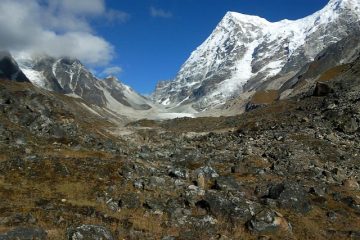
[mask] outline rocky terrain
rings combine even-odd
[[[356,239],[360,239],[360,190],[359,186],[360,136],[360,60],[356,58],[352,63],[326,70],[323,81],[309,80],[299,85],[289,98],[251,108],[243,115],[228,117],[166,120],[162,121],[143,120],[129,123],[122,128],[81,106],[82,100],[43,90],[28,83],[0,80],[0,215],[0,239]]]

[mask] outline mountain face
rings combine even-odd
[[[15,81],[20,82],[29,82],[28,78],[27,78],[21,70],[16,62],[8,52],[0,52],[0,79],[6,79]]]
[[[103,80],[96,78],[78,59],[64,58],[57,59],[49,57],[36,57],[29,59],[18,59],[21,68],[31,81],[36,85],[45,89],[71,95],[77,97],[84,99],[88,103],[101,107],[106,107],[112,110],[117,110],[123,108],[128,108],[136,110],[147,110],[151,108],[150,101],[135,92],[129,87],[123,84],[117,79],[112,77]]]
[[[352,62],[359,58],[360,54],[360,42],[359,44],[360,33],[356,33],[358,34],[350,35],[343,39],[338,42],[333,44],[320,53],[315,57],[314,61],[307,64],[293,77],[286,81],[281,87],[279,91],[283,96],[288,94],[296,90],[298,86],[303,85],[306,83],[313,84],[313,81],[327,81],[341,73],[343,69],[345,69],[347,64]]]
[[[153,99],[158,103],[168,106],[169,108],[184,105],[189,105],[198,111],[223,104],[228,100],[236,97],[243,93],[261,89],[265,83],[272,81],[271,88],[276,89],[281,88],[282,84],[292,77],[307,63],[312,61],[322,50],[346,37],[351,33],[360,32],[360,0],[331,0],[323,9],[305,18],[293,21],[285,20],[278,22],[270,22],[265,19],[255,16],[251,16],[233,12],[228,12],[207,40],[191,54],[190,58],[185,62],[174,80],[159,83],[153,95]]]

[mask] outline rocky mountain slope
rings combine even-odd
[[[280,99],[290,98],[296,95],[306,92],[313,87],[316,82],[325,82],[337,76],[343,72],[349,64],[360,56],[360,45],[358,41],[360,36],[357,32],[356,34],[351,34],[346,38],[339,41],[331,45],[317,55],[313,61],[308,63],[299,71],[290,78],[274,78],[264,82],[257,90],[250,93],[244,94],[237,98],[230,100],[219,109],[218,110],[212,109],[211,112],[213,116],[224,115],[233,115],[240,114],[246,111],[250,111],[256,108],[270,104]],[[273,86],[281,80],[281,87],[275,90]],[[203,115],[208,115],[210,114],[204,111]]]
[[[151,102],[144,97],[138,94],[129,87],[123,84],[117,79],[112,77],[102,80],[95,77],[79,60],[68,58],[55,59],[50,57],[35,57],[33,58],[18,59],[20,67],[31,82],[40,87],[53,91],[79,97],[91,104],[101,107],[106,107],[112,110],[118,110],[122,108],[126,109],[128,108],[138,110],[149,110],[152,106]]]
[[[0,79],[6,79],[15,81],[20,82],[29,82],[28,78],[27,78],[21,70],[18,65],[9,52],[5,52],[3,51],[1,52],[0,53]]]
[[[276,90],[282,87],[283,83],[291,78],[307,63],[312,61],[322,50],[348,36],[360,31],[360,0],[330,0],[328,4],[321,10],[305,18],[293,21],[285,20],[278,22],[270,22],[260,17],[244,15],[239,13],[228,12],[207,40],[191,54],[190,58],[186,61],[173,81],[159,83],[153,97],[155,101],[171,108],[187,105],[191,108],[200,111],[224,104],[228,101],[241,95],[264,88],[263,84],[267,82],[267,87]]]

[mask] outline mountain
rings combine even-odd
[[[42,57],[24,58],[19,58],[18,60],[20,67],[32,83],[42,88],[60,93],[66,94],[84,99],[88,103],[101,107],[105,107],[121,113],[121,109],[125,109],[129,108],[135,110],[147,110],[152,109],[151,102],[144,97],[140,95],[114,77],[110,77],[102,80],[93,75],[79,60],[71,58],[62,58],[56,59],[51,57],[43,56]]]
[[[308,85],[313,85],[317,81],[324,81],[326,82],[339,75],[347,68],[348,64],[358,59],[360,55],[360,42],[359,44],[360,33],[349,35],[349,36],[343,39],[338,42],[331,45],[323,51],[318,54],[313,61],[307,64],[293,77],[288,80],[283,84],[279,90],[280,95],[281,93],[281,98],[285,98],[286,96],[291,95],[298,94],[299,90],[306,89],[311,87]]]
[[[323,9],[307,17],[297,20],[284,20],[277,22],[270,22],[263,18],[232,12],[228,12],[205,42],[195,50],[181,68],[175,79],[171,81],[159,83],[153,95],[154,101],[170,108],[188,107],[184,109],[193,109],[201,111],[225,104],[229,100],[237,98],[240,94],[252,93],[258,90],[269,89],[279,90],[284,83],[293,77],[308,63],[312,61],[318,54],[329,46],[352,34],[360,32],[360,0],[331,0]]]
[[[6,79],[15,81],[20,82],[29,82],[28,78],[27,78],[21,70],[18,65],[9,52],[0,51],[0,79]]]

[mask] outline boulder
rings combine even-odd
[[[275,199],[280,208],[285,208],[293,210],[300,213],[306,213],[310,211],[311,207],[310,202],[308,198],[308,192],[303,187],[296,183],[287,182],[289,183],[282,183],[274,185],[270,185],[268,197],[267,195],[265,198]]]
[[[333,90],[328,84],[320,82],[317,82],[316,86],[313,93],[313,96],[319,97],[326,96],[334,92]]]
[[[69,228],[67,231],[67,239],[70,240],[114,240],[112,234],[109,230],[102,226],[94,225],[81,225],[81,226],[73,228]]]
[[[252,232],[263,234],[266,233],[274,233],[280,231],[285,231],[290,232],[292,228],[291,227],[290,223],[288,223],[286,219],[279,213],[270,209],[264,209],[251,218],[246,224],[248,229]]]
[[[4,234],[0,234],[0,239],[3,240],[43,240],[47,239],[47,233],[43,229],[35,227],[18,227],[20,228],[16,228]]]
[[[357,179],[351,178],[344,180],[342,184],[343,184],[344,188],[349,189],[347,190],[355,191],[360,189],[359,183],[355,180]]]

